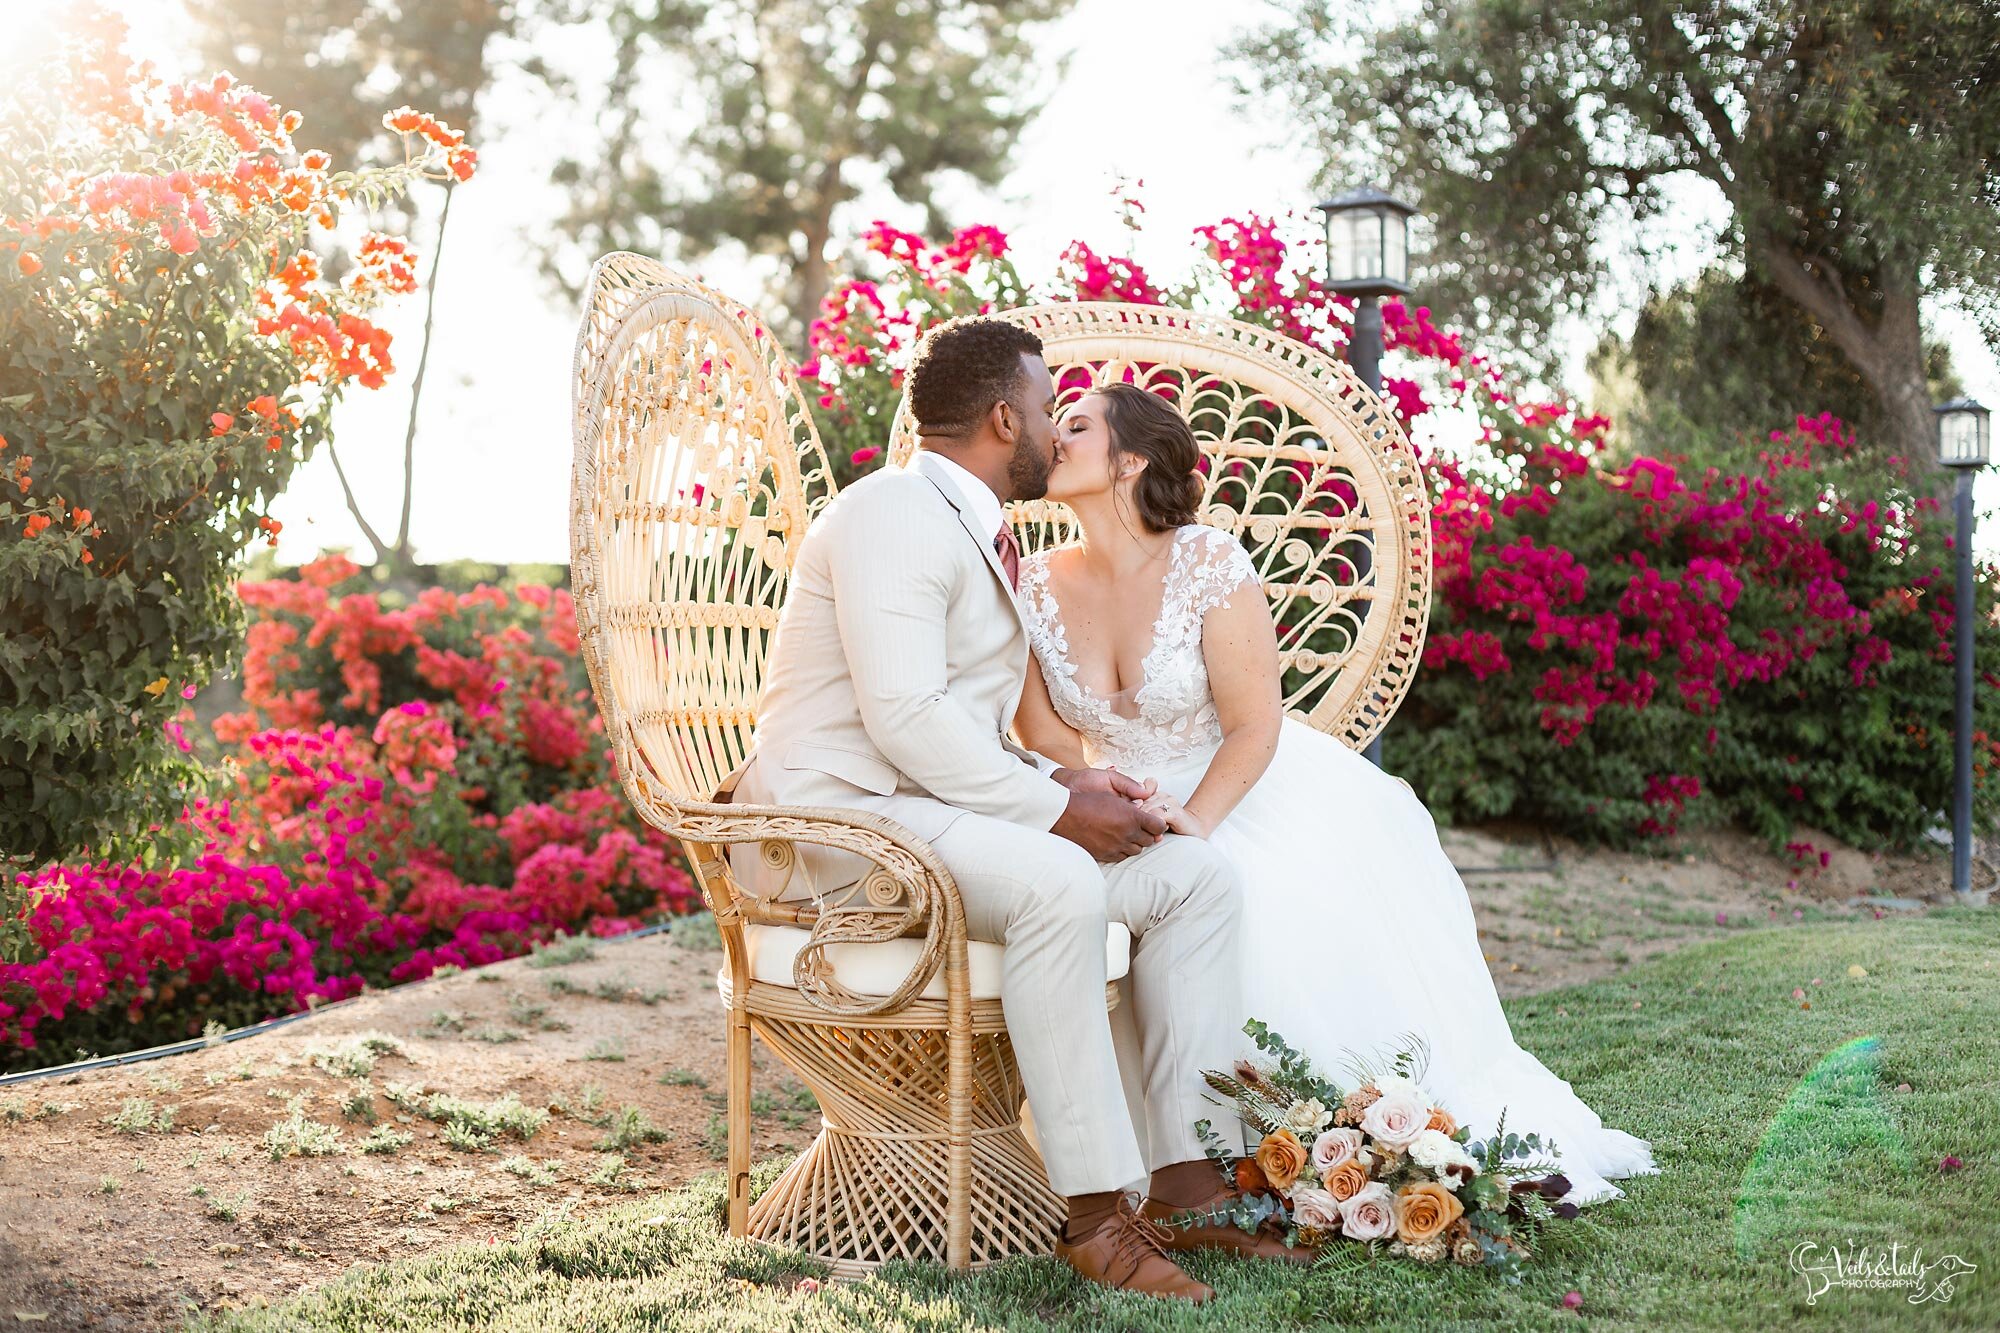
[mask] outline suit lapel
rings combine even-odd
[[[925,456],[920,450],[916,456],[916,469],[936,487],[956,513],[961,526],[974,541],[994,575],[1014,614],[1025,630],[1025,622],[1016,591],[1010,582],[993,543],[994,533],[980,534],[967,504],[950,479],[924,461]]]

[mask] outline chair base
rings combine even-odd
[[[752,982],[747,997],[751,1027],[816,1096],[822,1109],[822,1132],[750,1207],[747,1238],[805,1252],[828,1264],[837,1280],[862,1278],[885,1262],[912,1259],[944,1263],[949,1205],[945,1005],[920,999],[896,1014],[866,1019],[833,1019],[790,988]],[[1040,1158],[1021,1131],[1022,1085],[997,999],[972,1003],[972,1075],[969,1267],[980,1270],[1015,1254],[1050,1254],[1067,1209],[1048,1184]],[[718,979],[726,1004],[730,998],[726,975]]]

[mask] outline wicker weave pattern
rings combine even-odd
[[[1060,303],[999,312],[1040,336],[1064,406],[1098,384],[1126,379],[1169,397],[1189,422],[1209,464],[1201,521],[1246,539],[1279,626],[1285,705],[1293,715],[1359,749],[1379,733],[1405,695],[1420,658],[1429,611],[1432,557],[1428,496],[1413,449],[1393,413],[1340,361],[1261,327],[1166,307],[1115,303]],[[1025,551],[1070,538],[1075,520],[1061,504],[1027,501],[1009,509]],[[893,429],[889,459],[900,464],[916,448],[916,437],[906,393]]]

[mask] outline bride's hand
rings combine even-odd
[[[1150,801],[1142,802],[1143,807],[1159,814],[1166,819],[1169,831],[1191,837],[1207,839],[1210,831],[1206,824],[1178,801],[1164,795]]]

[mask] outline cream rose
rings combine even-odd
[[[1406,1150],[1426,1128],[1430,1109],[1424,1099],[1405,1090],[1399,1089],[1385,1094],[1366,1109],[1361,1120],[1361,1128],[1385,1146],[1400,1151]]]
[[[1363,1148],[1364,1138],[1359,1130],[1344,1127],[1327,1130],[1313,1141],[1311,1160],[1314,1167],[1322,1176],[1343,1163],[1357,1158]]]
[[[1396,1202],[1388,1187],[1380,1182],[1371,1182],[1340,1205],[1342,1230],[1348,1238],[1360,1241],[1383,1240],[1394,1234],[1397,1224]]]
[[[1417,1165],[1439,1175],[1451,1167],[1471,1167],[1476,1165],[1471,1157],[1460,1145],[1440,1131],[1427,1128],[1420,1133],[1410,1146],[1409,1157]]]
[[[1294,1102],[1287,1110],[1282,1125],[1302,1141],[1309,1141],[1331,1121],[1331,1114],[1319,1099],[1307,1099]]]
[[[1324,1190],[1301,1186],[1292,1194],[1292,1212],[1297,1226],[1331,1230],[1337,1229],[1341,1223],[1341,1203]]]

